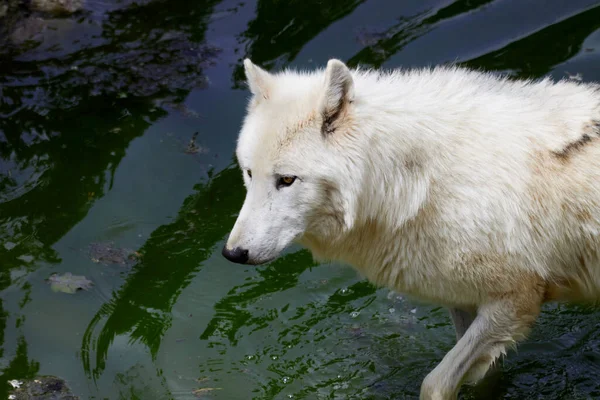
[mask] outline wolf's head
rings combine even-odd
[[[323,237],[351,226],[354,206],[352,192],[359,177],[353,175],[352,160],[354,128],[353,116],[354,85],[352,73],[340,60],[330,60],[325,69],[310,74],[287,71],[276,74],[269,73],[246,59],[244,63],[247,80],[252,96],[239,138],[236,153],[247,191],[246,199],[222,253],[226,258],[236,263],[261,264],[274,259],[292,242],[308,235]]]

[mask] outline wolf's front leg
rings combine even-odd
[[[524,338],[527,334],[540,311],[543,297],[543,292],[534,289],[525,295],[514,293],[508,294],[502,299],[480,306],[473,322],[451,350],[447,354],[436,368],[427,375],[421,386],[421,400],[449,400],[456,399],[461,383],[474,383],[484,377],[489,368],[499,356],[505,353],[507,347]]]

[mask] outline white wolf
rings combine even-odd
[[[245,70],[252,96],[238,141],[237,156],[248,194],[222,254],[237,263],[259,264],[272,260],[294,240],[304,245],[319,259],[337,260],[350,264],[373,282],[450,308],[457,333],[457,343],[421,384],[421,399],[455,399],[462,383],[478,381],[511,344],[526,337],[544,302],[556,300],[598,300],[600,293],[600,86],[569,81],[514,81],[455,67],[386,72],[351,70],[339,60],[330,60],[324,70],[309,72],[285,71],[272,75],[245,59]]]

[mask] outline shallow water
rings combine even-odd
[[[553,76],[600,81],[600,2],[491,0],[433,1],[334,0],[252,1],[87,1],[83,12],[67,18],[31,13],[22,7],[0,22],[0,398],[7,398],[8,380],[47,374],[62,376],[82,399],[360,399],[417,399],[421,380],[453,345],[454,333],[445,309],[415,302],[384,289],[376,289],[343,265],[314,263],[307,252],[295,247],[270,265],[254,268],[229,264],[219,252],[245,196],[232,152],[247,100],[241,61],[246,55],[267,68],[323,66],[331,56],[369,67],[413,67],[453,62],[523,77]],[[548,305],[530,337],[505,363],[504,372],[475,390],[463,390],[464,399],[583,399],[600,397],[600,312],[590,307]],[[72,295],[53,292],[45,281],[52,273],[85,275],[95,286]],[[128,258],[106,246],[137,251],[141,257]],[[186,151],[196,131],[196,149]]]

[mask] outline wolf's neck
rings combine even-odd
[[[437,85],[432,85],[431,80],[417,75],[378,76],[374,74],[355,75],[356,93],[352,118],[356,131],[351,135],[355,141],[344,149],[344,157],[340,157],[341,162],[347,162],[346,168],[353,179],[351,184],[339,189],[342,195],[351,194],[344,202],[347,206],[345,220],[350,222],[346,228],[307,237],[303,242],[319,258],[345,260],[345,255],[364,244],[376,245],[375,233],[383,238],[396,235],[408,228],[436,205],[430,203],[451,170],[461,129],[452,129],[451,121],[467,119],[472,104],[458,104],[452,89],[457,85],[449,79],[442,77],[437,80]],[[376,261],[369,259],[362,262]]]
[[[354,213],[355,224],[360,225],[375,221],[379,226],[394,230],[399,229],[408,221],[416,217],[428,200],[432,185],[439,176],[441,158],[445,158],[448,151],[442,144],[429,127],[416,125],[411,127],[402,124],[397,116],[382,115],[376,124],[367,122],[357,124],[364,129],[361,147],[367,150],[358,161],[361,173],[356,175],[361,178],[356,180],[353,192],[357,194]],[[365,107],[365,113],[372,107]]]

